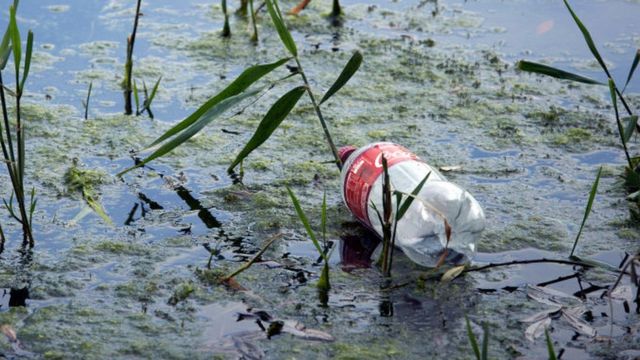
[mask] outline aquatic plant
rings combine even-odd
[[[1,254],[4,250],[5,240],[5,235],[1,223],[0,226],[0,252]]]
[[[318,288],[323,291],[328,291],[331,287],[329,277],[329,258],[327,254],[328,248],[326,238],[326,193],[323,199],[322,209],[321,212],[321,216],[322,238],[324,242],[323,246],[321,246],[313,230],[312,229],[308,219],[301,207],[297,198],[291,189],[288,186],[286,187],[297,214],[313,244],[324,262],[324,266],[317,284]]]
[[[256,14],[257,10],[254,10],[254,2],[253,0],[249,0],[250,7],[251,17],[253,32],[251,39],[254,43],[257,43],[259,39],[258,35],[258,31],[256,21]]]
[[[133,81],[132,77],[133,67],[133,54],[137,31],[139,21],[141,4],[142,0],[137,0],[136,11],[134,17],[133,29],[127,40],[127,48],[123,84],[124,90],[125,112],[126,115],[131,115],[133,112],[132,105]]]
[[[575,74],[549,66],[523,60],[518,62],[517,67],[521,70],[545,75],[561,79],[588,84],[604,85],[608,86],[615,115],[618,132],[628,165],[625,169],[625,179],[628,190],[632,192],[640,190],[640,156],[633,157],[629,154],[627,144],[635,132],[640,132],[640,125],[638,122],[638,116],[632,111],[623,94],[627,86],[632,78],[640,60],[640,48],[635,54],[632,64],[628,73],[624,87],[620,90],[612,76],[607,66],[599,52],[587,28],[573,10],[567,0],[563,0],[566,7],[582,34],[587,46],[607,77],[606,83]],[[619,112],[618,105],[618,101],[622,104],[628,116],[622,117]]]
[[[212,97],[186,118],[171,128],[149,145],[146,150],[155,149],[151,154],[131,167],[121,172],[116,176],[121,176],[126,173],[168,153],[195,135],[215,119],[249,98],[259,98],[261,94],[270,90],[280,83],[297,75],[301,77],[302,83],[287,92],[276,101],[267,112],[258,126],[254,134],[227,169],[228,173],[233,175],[235,167],[241,164],[246,157],[266,141],[293,109],[303,94],[307,93],[322,127],[325,138],[334,157],[336,166],[341,169],[341,161],[321,109],[321,105],[337,92],[347,83],[360,67],[363,57],[359,52],[355,52],[333,84],[318,103],[310,86],[309,81],[300,61],[296,45],[284,23],[276,0],[266,0],[268,10],[282,43],[291,56],[266,64],[252,66],[246,69],[230,84],[216,95]],[[252,87],[255,83],[268,74],[277,69],[291,60],[295,60],[296,66],[292,73],[264,86],[258,87]]]
[[[548,359],[551,360],[557,360],[557,356],[554,349],[553,343],[550,337],[549,333],[547,329],[545,329],[545,338],[547,346],[548,354]]]
[[[93,170],[81,169],[78,165],[75,159],[72,166],[65,174],[65,181],[70,192],[76,192],[80,193],[88,206],[109,225],[113,226],[113,222],[107,214],[104,208],[98,200],[98,196],[95,190],[96,186],[104,182],[104,174],[98,171]]]
[[[379,260],[383,275],[386,277],[391,277],[392,262],[398,223],[404,216],[431,174],[430,171],[409,195],[393,189],[389,178],[387,158],[383,155],[381,159],[383,169],[382,198],[383,209],[382,214],[373,201],[370,204],[377,216],[382,228],[382,252]],[[447,240],[449,239],[451,230],[447,220],[443,215],[443,219],[447,233]],[[438,262],[439,267],[446,257],[447,249],[445,248],[443,254]],[[395,196],[396,210],[392,210],[392,195]],[[418,201],[425,202],[422,198]]]
[[[471,328],[470,322],[467,316],[465,316],[467,335],[473,352],[475,356],[476,360],[488,360],[488,347],[489,331],[488,327],[486,323],[483,324],[483,333],[482,350],[480,350],[477,339]]]
[[[23,232],[23,245],[34,246],[34,240],[32,229],[32,216],[36,206],[35,189],[31,190],[31,197],[28,203],[25,194],[25,167],[26,161],[24,124],[21,115],[21,99],[24,92],[24,87],[29,73],[32,55],[33,43],[33,33],[29,30],[27,38],[23,61],[22,40],[17,24],[16,15],[18,0],[14,0],[9,12],[10,16],[9,23],[0,45],[0,100],[2,107],[3,122],[0,126],[0,145],[2,149],[3,158],[11,181],[12,191],[9,201],[3,200],[5,206],[13,218],[21,224]],[[2,72],[5,68],[11,55],[13,55],[15,82],[14,92],[8,89],[2,77]],[[4,93],[15,98],[15,113],[13,122],[10,118],[8,111],[9,102]],[[16,211],[13,204],[14,195],[19,209]],[[12,121],[14,125],[16,129],[12,132]]]
[[[92,91],[93,81],[91,81],[88,88],[86,99],[82,101],[82,105],[84,109],[84,119],[88,121],[89,104]]]
[[[227,8],[227,4],[226,0],[221,0],[221,5],[224,16],[224,22],[223,29],[221,35],[224,37],[229,37],[231,36],[231,32],[229,24],[229,18]]]
[[[574,259],[574,254],[576,247],[578,243],[587,219],[591,211],[597,190],[602,171],[602,167],[600,167],[595,180],[592,186],[587,203],[583,219],[575,240],[569,257]]]
[[[151,105],[155,97],[160,83],[162,79],[162,76],[158,78],[150,93],[149,92],[145,81],[143,79],[143,89],[144,99],[141,107],[140,100],[139,91],[137,85],[137,81],[134,80],[133,85],[133,95],[136,106],[136,116],[140,116],[146,111],[150,118],[153,119],[154,117],[153,113],[151,109]]]

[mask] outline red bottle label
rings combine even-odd
[[[351,165],[345,178],[344,191],[344,195],[346,203],[351,212],[362,222],[368,226],[372,226],[368,216],[369,199],[370,191],[377,178],[383,173],[382,156],[384,154],[389,168],[398,163],[408,160],[420,160],[417,156],[407,149],[399,145],[391,143],[381,143],[373,146],[365,151],[356,158]]]

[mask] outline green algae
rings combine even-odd
[[[145,247],[141,245],[132,243],[124,242],[104,241],[100,242],[94,246],[95,250],[107,252],[115,254],[130,255],[144,255],[148,254],[149,250]]]
[[[189,282],[183,283],[178,285],[174,291],[173,295],[169,298],[168,303],[170,305],[176,305],[180,302],[184,301],[192,295],[196,290],[193,284]]]
[[[364,345],[365,344],[342,343],[336,343],[332,348],[334,358],[343,360],[370,359],[378,359],[401,358],[403,357],[403,352],[401,349],[400,344],[393,340],[386,341],[376,341],[372,344]]]
[[[552,140],[554,144],[559,145],[564,145],[580,143],[585,142],[591,139],[592,135],[590,131],[585,129],[579,128],[568,128],[564,134],[555,134]]]

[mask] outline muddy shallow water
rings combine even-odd
[[[528,297],[530,283],[577,295],[588,310],[582,318],[598,332],[596,336],[581,335],[562,318],[552,319],[550,336],[563,359],[639,356],[637,304],[623,298],[615,300],[613,319],[603,292],[616,278],[613,272],[554,264],[520,265],[470,273],[447,284],[425,278],[426,272],[396,252],[393,290],[382,290],[380,272],[363,258],[372,239],[342,207],[337,173],[310,104],[305,97],[273,137],[245,161],[244,186],[233,184],[225,169],[250,136],[269,105],[296,82],[278,86],[241,114],[219,119],[198,136],[166,157],[117,179],[114,175],[134,163],[129,151],[143,147],[222,88],[247,66],[287,56],[264,12],[259,17],[260,44],[250,43],[247,21],[231,16],[232,38],[221,39],[222,15],[217,2],[160,0],[143,2],[133,76],[150,84],[163,77],[153,108],[156,118],[122,116],[121,83],[126,39],[133,18],[133,1],[23,1],[18,15],[21,27],[34,29],[36,49],[23,111],[27,122],[28,182],[36,187],[39,201],[34,220],[37,245],[32,251],[21,250],[19,228],[2,212],[9,243],[0,260],[0,288],[6,289],[0,303],[0,323],[15,328],[19,344],[0,336],[0,348],[8,358],[355,358],[472,358],[463,320],[466,313],[478,335],[484,322],[490,329],[489,353],[492,358],[547,358],[544,337],[528,340],[521,320],[548,307]],[[640,230],[631,215],[621,177],[624,159],[607,94],[602,88],[572,84],[517,72],[513,66],[518,59],[540,60],[602,79],[568,13],[559,1],[347,1],[342,26],[334,27],[324,18],[331,4],[315,1],[299,16],[285,18],[301,51],[301,60],[317,94],[325,92],[355,49],[365,55],[362,67],[352,81],[323,108],[338,144],[362,145],[382,139],[403,144],[436,166],[461,166],[446,176],[469,190],[483,206],[489,223],[479,242],[478,263],[538,258],[566,258],[571,248],[597,168],[604,167],[598,195],[577,253],[617,267],[627,253],[637,253]],[[621,82],[640,43],[640,32],[633,25],[640,6],[637,1],[592,1],[574,5]],[[284,185],[292,186],[312,219],[318,219],[323,192],[327,192],[330,240],[334,243],[329,298],[320,298],[315,286],[321,267],[288,198]],[[116,226],[110,226],[88,209],[79,191],[70,187],[64,176],[73,167],[94,171],[93,190]],[[253,256],[267,238],[281,232],[284,236],[259,262],[236,279],[247,291],[231,291],[212,282],[215,274],[228,272]],[[93,81],[89,120],[83,120],[81,101]],[[638,80],[626,90],[632,107],[640,107]],[[283,332],[268,338],[264,329],[281,320]],[[632,154],[640,151],[636,138],[629,144]],[[206,270],[211,248],[215,251],[211,270]],[[11,189],[2,185],[0,193],[7,198]],[[0,183],[9,184],[3,167]]]

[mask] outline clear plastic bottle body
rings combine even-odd
[[[485,226],[485,217],[482,209],[476,200],[465,190],[450,182],[435,169],[401,146],[390,143],[375,143],[353,151],[344,161],[342,174],[342,193],[345,204],[360,221],[381,236],[382,227],[371,203],[382,210],[382,172],[380,159],[383,152],[389,163],[389,175],[392,189],[405,193],[411,193],[429,172],[429,178],[403,217],[398,223],[395,244],[413,261],[423,266],[434,267],[445,248],[469,258],[476,250],[475,240]],[[445,218],[452,229],[448,245],[445,225]],[[395,209],[395,197],[392,197],[393,209]],[[463,260],[459,257],[453,261]]]

